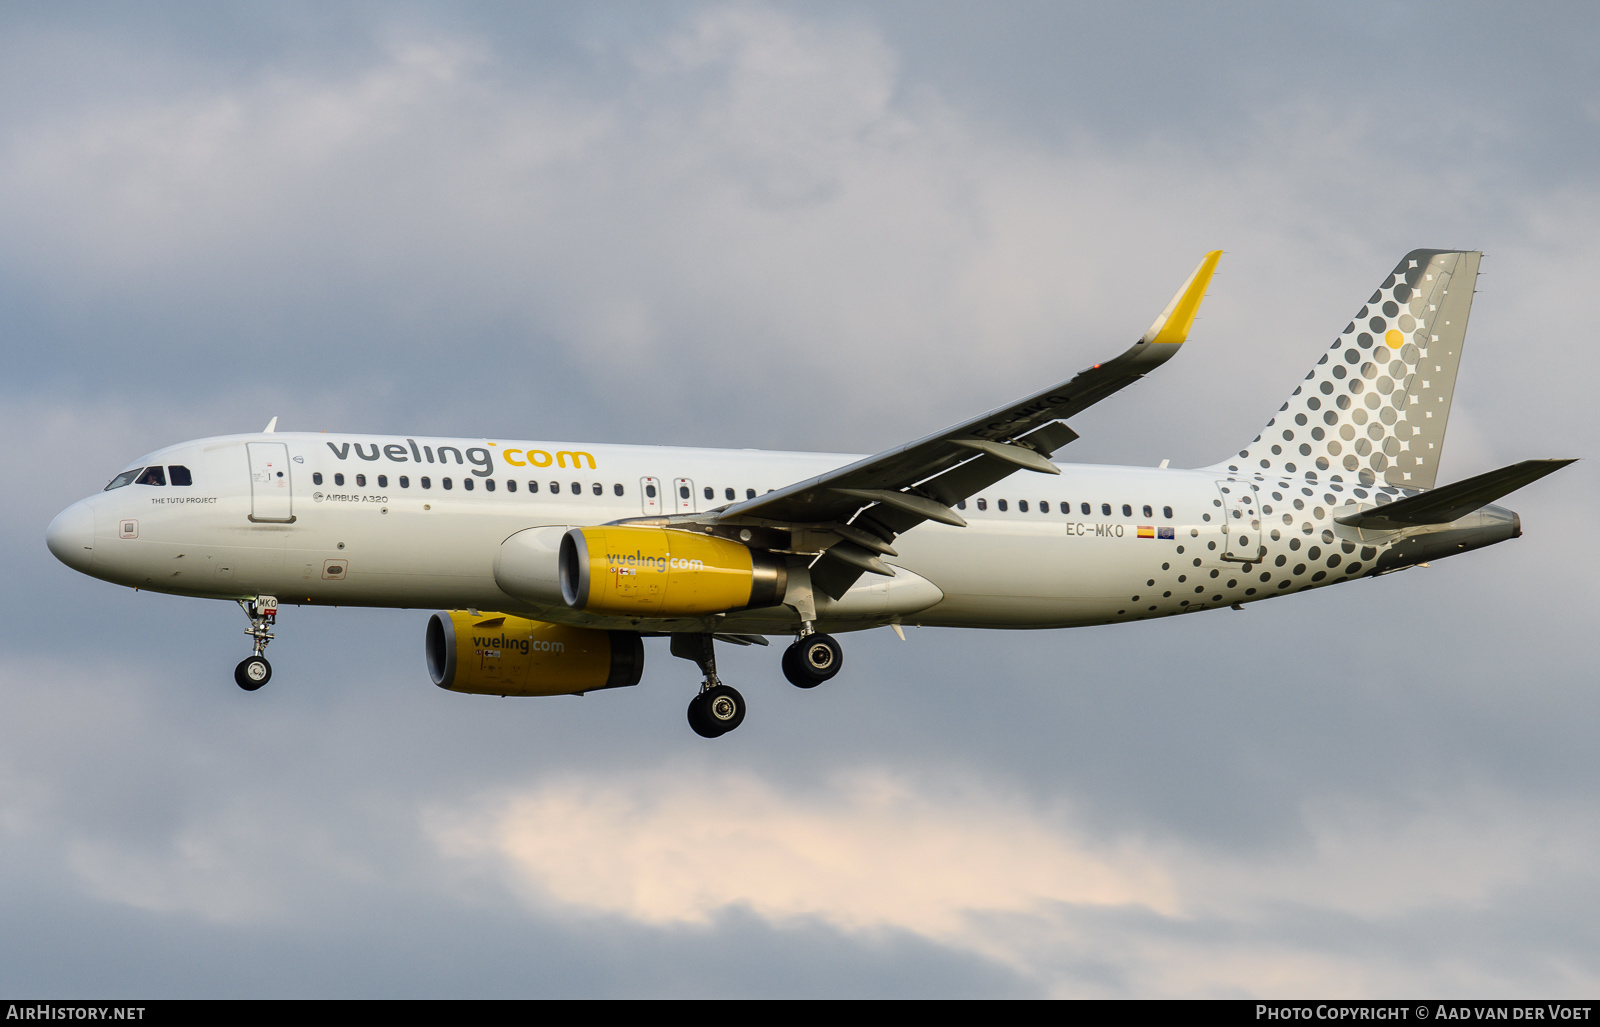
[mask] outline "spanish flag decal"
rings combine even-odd
[[[1137,531],[1137,537],[1143,539],[1155,539],[1155,530],[1154,526],[1138,526]]]

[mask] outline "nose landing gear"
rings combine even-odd
[[[269,681],[272,673],[270,663],[262,656],[251,656],[240,662],[236,667],[234,675],[236,683],[243,689],[249,691],[257,690]]]
[[[258,690],[271,679],[272,669],[264,654],[267,644],[275,637],[271,629],[275,624],[278,602],[274,596],[259,596],[252,600],[239,600],[239,605],[249,619],[252,626],[245,632],[254,639],[254,654],[239,663],[236,667],[234,677],[239,687],[248,691]]]
[[[737,728],[745,718],[746,702],[736,689],[721,683],[716,674],[713,637],[709,634],[673,634],[671,638],[671,655],[694,661],[705,676],[700,692],[690,702],[687,713],[689,724],[696,733],[707,738],[715,738]]]

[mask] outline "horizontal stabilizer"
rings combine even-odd
[[[1406,527],[1451,522],[1575,461],[1571,459],[1542,459],[1524,461],[1385,505],[1337,518],[1339,523],[1365,529],[1394,530]]]

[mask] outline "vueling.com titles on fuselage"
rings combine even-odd
[[[495,473],[491,447],[498,446],[492,442],[488,447],[474,446],[463,449],[452,445],[435,446],[418,444],[414,439],[406,438],[405,445],[370,443],[370,454],[362,443],[326,443],[331,452],[341,461],[349,461],[352,451],[359,460],[373,462],[383,459],[396,463],[450,464],[452,458],[457,465],[472,465],[472,475],[487,478]],[[596,469],[596,461],[593,455],[585,451],[564,450],[553,453],[540,449],[505,448],[499,453],[506,464],[515,467],[547,467]]]

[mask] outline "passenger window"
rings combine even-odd
[[[746,499],[754,499],[756,496],[756,490],[752,488],[746,488]]]
[[[189,470],[186,466],[178,465],[170,465],[168,469],[170,484],[174,486],[186,487],[192,485],[192,478]]]
[[[451,477],[444,477],[441,482],[443,490],[451,490],[453,487],[453,483]]]
[[[1008,508],[1007,501],[1003,499],[997,500],[997,509],[1001,512],[1006,512]]]
[[[138,468],[123,472],[112,479],[104,489],[106,491],[126,486],[132,483],[139,475],[144,468]]]
[[[980,498],[976,501],[978,511],[985,511],[987,508],[986,498]]]
[[[312,476],[314,485],[323,485],[323,476],[321,472],[314,472]]]
[[[1041,501],[1039,505],[1040,509],[1040,512],[1045,513],[1051,512],[1051,505],[1049,501]]]
[[[657,490],[655,484],[647,484],[645,490],[647,498],[654,499],[657,497]]]
[[[1083,502],[1080,506],[1082,515],[1090,515],[1092,511],[1089,503]]]
[[[515,492],[517,488],[517,482],[514,480],[507,480],[505,484],[507,492]]]
[[[146,468],[143,474],[138,477],[136,483],[155,486],[165,486],[166,482],[164,469],[159,465]]]
[[[736,491],[731,487],[725,488],[725,499],[731,501],[736,498]]]
[[[561,491],[560,483],[556,481],[550,482],[549,491],[554,495],[559,495]]]
[[[603,496],[603,485],[596,481],[592,486],[592,493],[596,496]]]
[[[409,488],[410,484],[410,480],[408,476],[401,476],[397,479],[399,484],[402,489]]]
[[[355,478],[356,487],[366,487],[366,476],[363,474],[357,474]]]
[[[337,486],[343,486],[345,483],[344,475],[341,473],[335,473],[334,478],[334,484]]]
[[[1143,506],[1143,516],[1147,518],[1151,518],[1154,516],[1152,507],[1148,504]]]
[[[1109,503],[1101,503],[1102,516],[1109,516],[1113,513]]]
[[[388,488],[388,480],[386,475],[379,475],[377,478],[377,484],[379,488]]]
[[[539,493],[539,483],[535,480],[531,480],[527,483],[528,491],[531,493]]]
[[[614,494],[619,497],[624,496],[625,492],[623,485],[619,483],[614,485]]]
[[[570,490],[573,495],[581,495],[581,484],[575,481],[571,483]]]
[[[485,479],[483,483],[486,490],[491,492],[495,490],[496,486],[496,482],[492,479]]]
[[[420,478],[420,484],[423,489],[431,489],[431,481],[430,477],[425,476]]]
[[[1166,519],[1172,519],[1173,515],[1173,509],[1169,506],[1163,506],[1163,514]]]
[[[1018,502],[1018,508],[1019,512],[1028,512],[1029,506],[1027,501],[1023,500]]]
[[[1132,505],[1124,503],[1121,508],[1123,517],[1132,517]]]
[[[714,489],[708,486],[703,489],[704,497],[707,500],[712,500],[714,497]]]
[[[463,488],[467,491],[471,491],[475,488],[474,480],[470,477],[463,480]],[[446,479],[446,487],[449,487],[449,479]]]
[[[963,498],[963,500],[959,500],[956,504],[956,508],[959,510],[966,510],[966,502]]]
[[[686,500],[690,498],[690,491],[688,486],[679,486],[679,492],[680,498]]]

